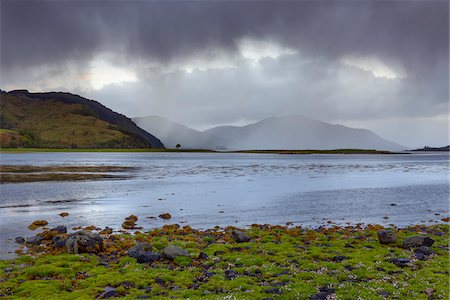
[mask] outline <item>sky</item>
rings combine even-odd
[[[152,115],[162,116],[197,129],[204,129],[223,124],[242,125],[273,116],[301,115],[332,123],[373,130],[380,136],[408,147],[441,146],[449,144],[449,2],[445,0],[301,1],[83,1],[0,0],[0,88],[4,90],[25,89],[32,91],[61,91],[74,93],[100,102],[106,106],[129,117]]]

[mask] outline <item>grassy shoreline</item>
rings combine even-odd
[[[0,153],[18,153],[41,152],[153,152],[185,153],[232,153],[255,154],[411,154],[407,152],[396,152],[367,149],[341,149],[319,150],[300,149],[298,150],[252,150],[220,151],[205,149],[164,149],[156,148],[134,149],[107,149],[109,148],[101,149],[61,149],[39,148],[0,148]]]
[[[103,239],[103,248],[96,253],[67,254],[65,248],[54,247],[51,240],[44,240],[39,246],[31,246],[26,254],[14,260],[0,261],[0,295],[8,299],[32,298],[39,299],[92,299],[97,297],[118,296],[128,299],[142,298],[175,299],[187,298],[195,299],[325,299],[327,295],[333,299],[448,299],[449,261],[449,225],[417,226],[394,230],[399,237],[395,243],[387,245],[378,242],[377,232],[384,227],[378,225],[319,228],[315,229],[254,224],[248,229],[239,229],[232,227],[198,230],[173,224],[145,232],[138,231],[113,233],[92,227],[86,229],[97,231]],[[154,253],[164,253],[166,245],[175,245],[188,251],[188,256],[179,256],[174,259],[161,258],[148,263],[139,263],[127,253],[134,244],[143,242],[150,244]],[[435,242],[431,247],[433,254],[422,260],[416,257],[415,249],[407,249],[402,246],[402,241],[411,236],[427,236]],[[250,241],[238,241],[233,234],[234,229],[248,234]],[[48,238],[52,235],[47,229],[42,236]]]

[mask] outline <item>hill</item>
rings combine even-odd
[[[238,149],[242,150],[249,149],[332,149],[352,148],[361,149],[394,150],[396,151],[406,149],[398,144],[385,140],[369,130],[352,128],[340,125],[336,125],[316,120],[301,116],[285,116],[283,117],[272,117],[253,124],[240,127],[236,126],[224,126],[216,127],[203,132],[206,134],[218,136],[231,142],[225,145],[230,149]]]
[[[221,137],[195,130],[186,126],[158,116],[148,116],[146,117],[138,117],[132,119],[137,125],[146,130],[150,130],[163,141],[166,147],[170,148],[174,148],[178,143],[185,149],[211,149],[216,150],[225,149],[225,145],[231,142]]]
[[[104,106],[98,102],[68,93],[57,92],[41,93],[31,93],[26,90],[17,90],[8,92],[0,91],[0,147],[71,148],[165,148],[160,140],[137,126],[132,120]]]

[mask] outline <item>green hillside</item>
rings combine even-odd
[[[138,127],[129,119],[124,116],[114,112],[95,101],[86,99],[79,96],[66,93],[30,93],[24,90],[1,92],[0,111],[0,147],[5,148],[24,147],[47,148],[164,148],[163,144],[155,137]]]

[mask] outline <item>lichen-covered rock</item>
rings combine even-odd
[[[162,250],[162,255],[166,258],[170,259],[174,259],[179,256],[185,256],[189,257],[190,256],[188,252],[184,249],[180,247],[172,245],[169,245]]]
[[[411,237],[404,239],[403,244],[403,248],[409,249],[410,248],[417,248],[421,246],[425,246],[430,247],[434,242],[435,241],[431,238],[427,236],[414,236],[412,237]]]
[[[39,227],[45,226],[48,225],[48,222],[44,220],[37,220],[35,221],[31,224],[28,226],[29,231],[30,230],[34,230],[38,228]]]
[[[382,244],[393,244],[397,242],[397,234],[392,230],[379,230],[377,233],[378,239],[381,245]]]
[[[129,217],[125,218],[125,220],[122,224],[122,228],[125,229],[137,229],[135,222],[136,223],[138,219],[138,217],[134,215],[130,215]]]
[[[161,218],[166,220],[171,218],[171,215],[168,213],[162,213],[164,214],[160,214],[159,217],[160,218]]]
[[[68,253],[75,253],[73,254],[82,253],[97,253],[103,250],[103,240],[100,235],[91,232],[86,230],[83,230],[70,234],[65,243],[66,249]]]
[[[232,232],[232,236],[235,241],[239,243],[246,242],[250,241],[250,239],[249,235],[245,232],[237,230],[233,230]]]

